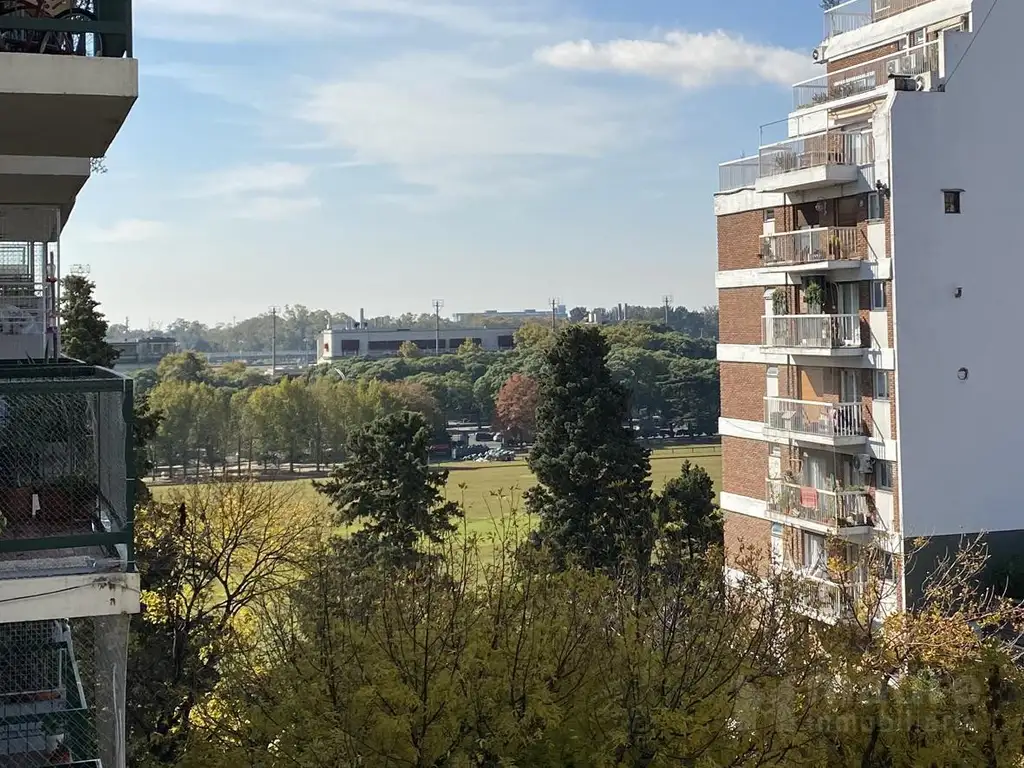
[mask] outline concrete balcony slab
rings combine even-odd
[[[138,96],[138,61],[130,58],[106,58],[15,53],[0,53],[0,149],[11,155],[87,158],[104,156],[127,117]]]
[[[78,194],[90,176],[90,163],[89,158],[0,156],[0,239],[47,242],[56,240],[71,214]],[[54,233],[52,223],[58,221],[58,229]],[[53,211],[59,212],[59,217],[53,216]],[[40,209],[46,209],[43,214],[38,213]]]

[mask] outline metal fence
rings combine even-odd
[[[805,314],[803,315],[783,315],[763,317],[763,342],[766,347],[783,348],[835,349],[861,346],[861,326],[859,314],[823,314],[817,315]]]
[[[847,133],[831,131],[795,137],[760,148],[759,178],[766,178],[794,171],[830,165],[864,165],[874,162],[874,150],[873,135],[869,133]]]
[[[859,247],[858,227],[817,227],[802,230],[764,235],[761,239],[761,255],[765,266],[782,266],[804,264],[824,261],[860,258],[864,255]]]
[[[0,367],[0,578],[30,573],[78,573],[133,568],[134,477],[131,381],[110,371],[79,365],[51,364]]]
[[[72,55],[109,58],[132,57],[132,0],[64,0],[52,3],[49,13],[26,7],[24,0],[0,0],[0,51],[22,53],[42,53],[52,55]]]
[[[719,191],[723,192],[746,188],[754,186],[757,180],[760,162],[759,157],[751,157],[720,164],[719,169],[720,178]]]
[[[125,697],[125,677],[127,661],[128,616],[111,616],[0,624],[0,743],[0,765],[22,768],[55,765],[104,766],[124,765]]]

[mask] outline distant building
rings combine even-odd
[[[109,342],[112,346],[120,352],[117,362],[120,366],[147,365],[159,363],[164,357],[178,351],[178,344],[175,338],[167,337],[147,337],[147,338]]]
[[[504,318],[528,321],[535,320],[546,322],[550,321],[552,314],[550,309],[539,310],[535,309],[525,309],[510,311],[486,310],[482,312],[453,314],[452,318],[454,322],[459,323],[488,318]],[[558,305],[555,309],[554,314],[556,319],[561,320],[566,319],[568,315],[565,305]]]
[[[326,329],[320,333],[318,347],[318,362],[328,362],[336,358],[361,356],[368,357],[381,357],[396,356],[403,342],[412,342],[426,354],[434,353],[437,340],[433,329],[406,330],[385,330],[361,327],[350,329]],[[485,350],[496,351],[511,350],[514,345],[513,332],[508,329],[455,329],[447,328],[440,331],[439,347],[440,353],[454,353],[468,338]]]

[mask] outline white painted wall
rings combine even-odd
[[[908,536],[1022,529],[1020,463],[1024,450],[1020,385],[1024,377],[1024,357],[1020,356],[1021,324],[1015,317],[1024,293],[1024,260],[1021,256],[1020,218],[1024,205],[1024,154],[1021,150],[1021,128],[1024,106],[1013,58],[1024,19],[1024,3],[974,0],[975,24],[991,10],[990,18],[942,93],[898,93],[891,113],[893,245],[897,409],[900,471],[900,507]],[[942,188],[964,188],[962,216],[943,213]],[[969,380],[960,381],[956,372],[962,367],[969,369]],[[964,287],[963,299],[952,297],[956,286]]]
[[[51,619],[136,614],[140,612],[140,576],[136,573],[112,573],[108,574],[89,574],[32,578],[0,579],[0,598],[3,602],[3,611],[0,615],[0,622],[38,621]]]
[[[972,5],[971,0],[934,0],[918,7],[853,31],[835,36],[828,41],[827,56],[830,61],[858,51],[875,47],[898,35],[906,34],[918,28],[937,23],[970,12]]]

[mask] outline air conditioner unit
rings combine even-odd
[[[931,72],[925,72],[915,76],[914,80],[917,91],[932,91],[934,83],[933,77]]]
[[[875,459],[871,455],[863,454],[859,454],[854,457],[854,469],[861,474],[870,474],[873,472]]]
[[[815,62],[820,63],[824,63],[825,55],[826,51],[826,47],[824,44],[815,48],[812,53],[812,58]]]

